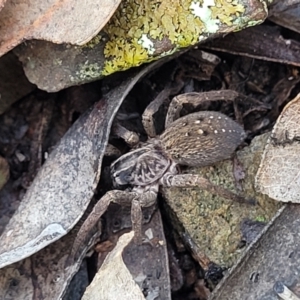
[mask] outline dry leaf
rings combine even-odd
[[[138,80],[149,71],[153,70],[160,63],[155,63],[137,71],[116,88],[106,95],[106,97],[95,104],[94,108],[79,118],[75,124],[68,131],[42,167],[23,198],[19,207],[9,222],[0,238],[0,268],[21,260],[33,254],[62,237],[73,228],[83,214],[92,197],[99,180],[103,155],[105,151],[111,125],[114,117],[123,100]]]
[[[70,251],[70,247],[77,235],[78,228],[74,228],[69,234],[30,257],[6,267],[0,270],[0,300],[22,300],[37,299],[35,295],[39,295],[41,299],[61,299],[61,298],[75,273],[79,269],[80,263],[72,266],[66,266],[66,262]]]
[[[142,230],[143,236],[147,237],[148,242],[140,244],[132,242],[127,246],[122,255],[124,262],[132,277],[142,291],[147,295],[147,299],[157,299],[171,300],[171,289],[169,263],[168,259],[167,244],[164,233],[162,219],[159,210],[153,211],[155,207],[143,209],[143,216],[149,216],[148,220],[143,218],[146,223],[142,225]],[[102,234],[106,236],[110,241],[118,240],[122,232],[115,232],[115,227],[116,221],[123,225],[122,228],[131,228],[131,217],[130,208],[118,207],[110,206],[104,217],[104,221],[106,225]],[[103,264],[105,253],[101,252],[98,256],[98,265],[101,266]]]
[[[300,206],[296,204],[285,204],[278,212],[271,222],[263,230],[261,234],[251,246],[247,250],[244,256],[239,260],[235,266],[231,268],[225,277],[213,292],[209,300],[268,300],[274,300],[278,298],[274,289],[276,282],[281,281],[291,289],[299,298],[300,292],[300,283],[299,279],[300,239],[299,231],[300,223]],[[300,299],[291,297],[285,299]]]
[[[236,32],[223,38],[218,39],[214,41],[211,41],[203,45],[203,48],[216,51],[220,51],[252,58],[257,59],[276,62],[293,65],[294,66],[300,66],[300,42],[294,39],[287,39],[282,36],[280,28],[268,25],[261,25],[245,29],[241,32]]]
[[[269,18],[271,21],[282,26],[290,29],[299,33],[300,33],[300,24],[299,20],[300,16],[300,1],[298,0],[287,0],[283,1],[277,0],[270,5]]]
[[[133,299],[140,300],[145,300],[145,298],[139,287],[133,279],[122,258],[122,252],[132,239],[134,235],[133,231],[123,234],[119,239],[114,249],[108,254],[101,267],[83,296],[81,300],[107,300],[120,299],[120,297],[124,300],[129,300]]]
[[[68,258],[70,254],[74,240],[77,236],[81,224],[77,224],[67,235],[35,254],[21,261],[0,270],[0,297],[5,294],[5,300],[15,300],[34,299],[34,295],[41,295],[41,299],[60,299],[64,294],[69,283],[71,287],[67,289],[69,293],[64,299],[74,299],[74,296],[70,296],[74,290],[73,282],[72,278],[81,265],[81,261],[86,256],[87,245],[93,245],[101,232],[97,232],[97,228],[94,229],[86,243],[84,251],[81,251],[80,256],[74,264]],[[163,234],[162,223],[159,211],[156,211],[146,228],[153,228],[154,236],[161,243],[150,251],[146,243],[141,247],[133,242],[127,247],[123,256],[127,266],[133,278],[147,278],[142,282],[136,282],[147,289],[147,292],[153,294],[158,287],[161,299],[171,300],[170,291],[170,286],[166,244]],[[130,219],[130,209],[124,217]],[[80,284],[84,285],[81,277]],[[145,248],[148,249],[145,256]],[[110,218],[111,223],[115,221]],[[77,284],[76,288],[81,289]],[[159,273],[159,277],[155,276]],[[84,288],[89,284],[87,283]]]
[[[263,193],[276,200],[286,202],[291,202],[300,203],[300,162],[299,158],[300,148],[300,125],[299,121],[300,117],[300,93],[284,108],[274,127],[263,154],[261,164],[256,176],[256,188]]]
[[[17,0],[11,0],[6,3],[4,7],[0,12],[0,56],[7,52],[23,41],[29,39],[41,39],[51,41],[55,43],[68,43],[80,45],[84,44],[94,37],[108,21],[122,0],[82,1],[43,1],[29,0],[25,1]]]

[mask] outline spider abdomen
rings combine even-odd
[[[175,163],[183,165],[194,166],[203,166],[210,165],[219,161],[229,158],[240,144],[245,139],[246,135],[242,127],[234,121],[222,113],[210,111],[203,111],[199,112],[193,113],[176,120],[166,129],[160,137],[163,149]]]

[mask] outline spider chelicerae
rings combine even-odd
[[[246,136],[245,132],[241,126],[224,114],[213,111],[202,111],[189,114],[183,117],[179,117],[183,104],[188,103],[196,107],[204,101],[209,100],[232,100],[237,96],[235,92],[223,90],[219,92],[193,93],[184,94],[177,96],[171,101],[167,113],[164,132],[156,137],[154,126],[153,115],[161,104],[161,100],[156,103],[151,103],[146,109],[143,115],[143,122],[144,128],[149,137],[145,143],[118,158],[111,166],[111,175],[115,186],[130,186],[130,190],[110,190],[97,202],[88,218],[81,227],[74,244],[74,248],[78,248],[77,244],[82,243],[81,235],[83,236],[93,228],[112,202],[122,205],[131,205],[131,219],[136,241],[142,241],[142,207],[148,207],[155,203],[160,186],[171,187],[198,187],[219,195],[225,198],[240,202],[249,202],[245,198],[212,183],[207,179],[195,174],[180,174],[178,166],[182,165],[189,166],[206,166],[231,157],[235,150],[244,140]]]

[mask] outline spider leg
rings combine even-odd
[[[105,154],[103,155],[107,156],[111,156],[120,157],[122,154],[120,150],[116,147],[111,144],[108,144],[106,147]]]
[[[183,104],[191,104],[195,107],[205,102],[210,101],[224,100],[228,101],[234,101],[239,95],[238,93],[232,90],[222,90],[218,91],[214,91],[199,93],[194,93],[196,92],[182,94],[177,96],[173,98],[169,106],[166,118],[165,125],[166,128],[170,126],[170,124],[180,117],[180,113],[183,107]]]
[[[141,207],[146,207],[151,205],[155,203],[156,199],[156,193],[152,191],[145,192],[141,194],[135,191],[129,192],[130,191],[113,190],[107,192],[96,204],[86,220],[83,223],[78,232],[73,244],[71,252],[69,256],[68,262],[74,262],[77,258],[77,254],[80,255],[87,247],[88,240],[91,235],[90,233],[93,229],[98,223],[100,218],[106,211],[110,203],[115,203],[123,206],[127,206],[132,205],[132,219],[133,229],[137,237],[136,239],[140,238],[142,234],[141,235],[142,214]]]
[[[134,146],[139,143],[139,138],[138,134],[134,132],[127,129],[121,125],[117,122],[115,122],[112,128],[112,133],[123,139],[129,146]]]
[[[149,138],[150,137],[155,137],[156,135],[156,131],[155,129],[153,116],[159,109],[164,102],[170,95],[175,94],[180,91],[183,86],[184,86],[184,82],[182,80],[178,79],[177,78],[175,85],[168,84],[156,97],[146,108],[142,116],[142,122],[145,130]]]
[[[167,175],[162,178],[161,182],[163,186],[172,187],[198,187],[205,190],[229,200],[235,201],[241,203],[251,204],[251,205],[255,204],[255,199],[247,199],[232,192],[220,186],[216,185],[212,183],[207,179],[196,174],[180,174],[178,175]]]
[[[142,118],[142,122],[145,130],[149,138],[150,137],[155,137],[156,135],[156,131],[155,129],[153,116],[159,109],[164,102],[166,98],[170,95],[171,90],[170,87],[165,87],[156,97],[146,108],[143,113]]]
[[[79,230],[73,243],[72,248],[68,261],[73,263],[78,258],[76,254],[81,255],[81,252],[85,250],[86,246],[91,235],[90,233],[98,223],[100,218],[106,211],[110,203],[116,203],[122,205],[130,205],[134,198],[137,197],[137,193],[133,192],[123,191],[117,190],[113,190],[107,192],[96,204],[86,220],[84,221]]]
[[[132,201],[131,212],[131,216],[132,228],[134,232],[134,241],[137,243],[141,243],[142,241],[142,230],[141,232],[142,224],[142,211],[141,206],[137,198]]]
[[[152,205],[156,202],[157,195],[157,191],[156,191],[151,190],[146,192],[139,194],[139,196],[133,199],[131,206],[131,215],[132,227],[135,234],[134,237],[134,242],[138,243],[138,244],[142,243],[143,239],[143,235],[141,230],[142,228],[142,207],[148,207]]]

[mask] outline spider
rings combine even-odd
[[[175,97],[170,103],[166,117],[165,130],[161,135],[156,135],[152,116],[161,104],[161,100],[151,103],[146,109],[143,115],[143,122],[145,130],[150,137],[145,143],[118,158],[111,166],[111,175],[115,186],[131,186],[130,190],[110,190],[97,202],[88,218],[83,224],[79,231],[73,247],[78,249],[78,244],[82,243],[83,237],[93,228],[112,202],[122,205],[131,205],[131,214],[132,226],[135,233],[135,241],[141,241],[143,236],[141,231],[142,225],[142,207],[148,207],[155,203],[160,186],[173,187],[199,187],[229,199],[240,202],[248,202],[245,198],[216,185],[212,184],[209,180],[194,174],[180,174],[178,166],[182,165],[189,166],[206,166],[231,157],[236,148],[244,141],[246,135],[242,127],[224,114],[213,111],[202,111],[189,114],[183,117],[178,117],[184,103],[188,103],[196,107],[202,102],[212,98],[212,94],[219,96],[215,100],[226,99],[227,94],[232,96],[235,92],[231,91],[223,91],[219,92],[195,93],[183,94]]]

